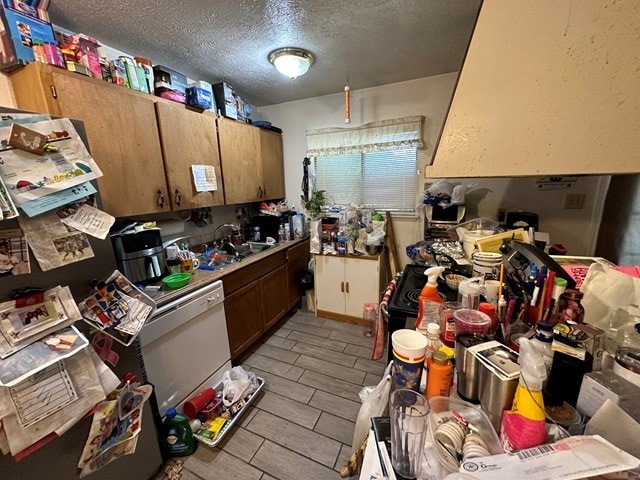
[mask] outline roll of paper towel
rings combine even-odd
[[[185,225],[184,221],[179,219],[173,220],[166,220],[157,222],[157,226],[161,229],[161,237],[166,238],[173,236],[183,233],[185,229]]]

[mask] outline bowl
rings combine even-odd
[[[191,274],[189,273],[176,273],[167,276],[162,279],[162,282],[170,288],[175,289],[180,288],[188,284]]]
[[[457,291],[459,284],[464,280],[468,278],[464,276],[457,274],[448,274],[446,275],[445,276],[445,281],[447,286],[452,290]]]

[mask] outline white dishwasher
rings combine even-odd
[[[186,400],[206,387],[215,385],[221,381],[224,371],[231,369],[230,352],[223,301],[224,297],[222,280],[208,285],[158,308],[153,318],[143,327],[139,336],[142,356],[148,382],[154,384],[160,413],[163,417],[167,409],[172,406],[179,407]]]

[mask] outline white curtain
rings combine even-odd
[[[420,115],[395,119],[391,119],[364,124],[358,127],[340,128],[329,128],[306,130],[308,150],[307,148],[307,157],[313,157],[360,153],[366,153],[405,146],[414,146],[418,148],[424,148],[423,139],[423,126],[425,117]]]

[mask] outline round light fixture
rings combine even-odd
[[[287,47],[274,50],[268,56],[269,61],[275,66],[278,71],[289,78],[293,79],[306,73],[311,65],[314,61],[313,55],[308,51],[298,48]]]

